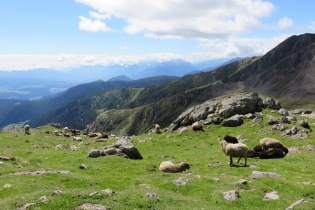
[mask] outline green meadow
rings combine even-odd
[[[263,209],[284,210],[298,200],[305,199],[307,202],[295,207],[294,210],[315,209],[315,172],[314,168],[315,150],[308,151],[306,146],[310,145],[315,146],[314,133],[308,132],[308,138],[302,139],[295,139],[282,135],[283,131],[273,130],[265,124],[269,116],[280,117],[277,113],[270,110],[263,110],[264,121],[258,125],[251,120],[245,120],[243,125],[238,127],[223,127],[219,125],[204,126],[204,131],[193,132],[189,127],[183,133],[164,131],[160,134],[145,134],[137,136],[130,136],[133,142],[143,156],[143,160],[133,160],[114,155],[95,158],[87,158],[87,154],[93,149],[102,149],[110,146],[118,140],[110,137],[106,142],[97,142],[92,138],[81,135],[83,142],[73,141],[71,137],[55,136],[52,132],[57,129],[49,125],[42,126],[38,128],[31,128],[31,135],[25,135],[23,129],[16,129],[4,130],[0,132],[0,157],[10,157],[10,160],[1,160],[0,171],[0,208],[5,210],[20,209],[28,203],[35,203],[26,209],[74,209],[85,203],[97,204],[110,207],[110,209],[157,209],[161,210],[170,209],[206,210]],[[279,139],[287,148],[297,147],[300,151],[296,153],[290,153],[282,159],[270,159],[248,158],[248,166],[244,168],[244,158],[237,164],[237,158],[233,158],[235,165],[229,166],[229,157],[224,154],[218,142],[227,134],[239,137],[250,149],[259,144],[260,138],[269,137]],[[190,170],[180,173],[164,173],[159,171],[159,164],[165,160],[186,161],[190,164]],[[272,172],[280,175],[285,178],[264,177],[257,179],[252,179],[252,171]],[[232,201],[224,200],[223,191],[238,190],[240,197]],[[314,120],[296,115],[297,121],[290,124],[283,124],[288,130],[294,126],[306,130],[298,125],[299,120],[306,119],[312,128]],[[264,193],[273,191],[278,192],[279,198],[275,200],[264,200]],[[116,193],[112,196],[105,193],[104,189],[111,189]],[[241,179],[247,180],[247,184],[234,184]],[[44,202],[38,200],[44,195],[48,200]],[[80,164],[84,164],[88,169],[80,169]],[[62,145],[62,149],[56,149],[56,145]],[[181,180],[183,184],[179,185],[177,180]],[[78,149],[73,151],[74,145]],[[50,131],[49,135],[44,131]],[[60,193],[55,193],[57,189]]]

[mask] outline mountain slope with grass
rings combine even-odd
[[[313,132],[309,132],[307,138],[295,139],[283,135],[283,131],[273,130],[271,126],[266,124],[270,117],[278,118],[282,116],[273,110],[267,109],[262,111],[263,119],[262,123],[255,123],[249,119],[244,120],[243,126],[237,127],[225,127],[213,124],[204,128],[204,132],[194,132],[190,128],[181,133],[165,131],[160,134],[154,133],[131,136],[132,142],[144,158],[140,160],[134,160],[115,155],[101,156],[97,158],[86,158],[89,151],[109,148],[116,142],[116,138],[111,138],[103,142],[98,142],[93,138],[81,135],[83,141],[79,142],[67,137],[52,134],[57,128],[47,125],[36,128],[31,128],[30,135],[25,135],[23,129],[16,129],[0,132],[1,179],[0,204],[2,209],[65,209],[79,209],[84,204],[100,208],[106,206],[112,209],[208,209],[212,210],[239,209],[286,209],[295,202],[303,199],[303,203],[293,209],[298,210],[315,208],[315,199],[313,164],[315,156],[315,147],[313,139]],[[236,137],[250,148],[256,146],[261,138],[268,137],[279,139],[291,151],[284,158],[276,159],[247,158],[248,167],[244,167],[244,159],[237,163],[237,157],[233,158],[235,163],[229,167],[229,157],[224,154],[219,143],[226,133]],[[190,165],[190,169],[181,173],[164,173],[159,170],[160,162],[174,160],[176,164],[184,160]],[[300,129],[304,129],[297,123],[303,119],[307,119],[313,130],[314,119],[297,114],[297,121],[290,124],[285,124],[286,130],[294,126]],[[270,177],[254,178],[255,171],[275,174],[280,177]],[[224,193],[237,192],[239,197],[231,201],[224,200]],[[273,201],[267,193],[276,195]]]

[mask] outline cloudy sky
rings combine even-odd
[[[315,0],[179,0],[38,0],[8,0],[0,2],[0,22],[1,26],[0,39],[0,70],[24,70],[37,68],[66,69],[73,68],[84,65],[95,65],[128,64],[151,59],[167,60],[176,58],[180,58],[192,62],[222,58],[244,57],[264,54],[290,36],[306,33],[315,33],[315,17],[314,12]]]

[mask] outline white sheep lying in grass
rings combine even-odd
[[[73,140],[76,141],[82,141],[82,138],[81,137],[77,137],[73,136]]]
[[[264,151],[269,149],[270,148],[276,149],[280,149],[286,154],[288,153],[288,149],[278,140],[273,138],[264,138],[260,140],[260,145],[262,146],[262,150]]]
[[[223,152],[228,156],[230,156],[230,165],[234,164],[233,163],[233,159],[232,161],[233,156],[238,157],[240,157],[239,158],[237,162],[238,164],[240,160],[243,156],[245,160],[245,167],[247,164],[247,159],[248,147],[244,144],[240,143],[234,144],[230,144],[224,140],[222,140],[221,143],[220,142]]]
[[[190,165],[186,162],[181,162],[177,164],[172,163],[174,162],[169,161],[165,161],[161,163],[159,167],[159,170],[163,172],[176,173],[180,173],[186,170],[187,169],[189,170],[190,169]]]

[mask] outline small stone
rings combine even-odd
[[[83,165],[85,164],[80,164],[79,168],[85,170],[87,169],[87,166]]]

